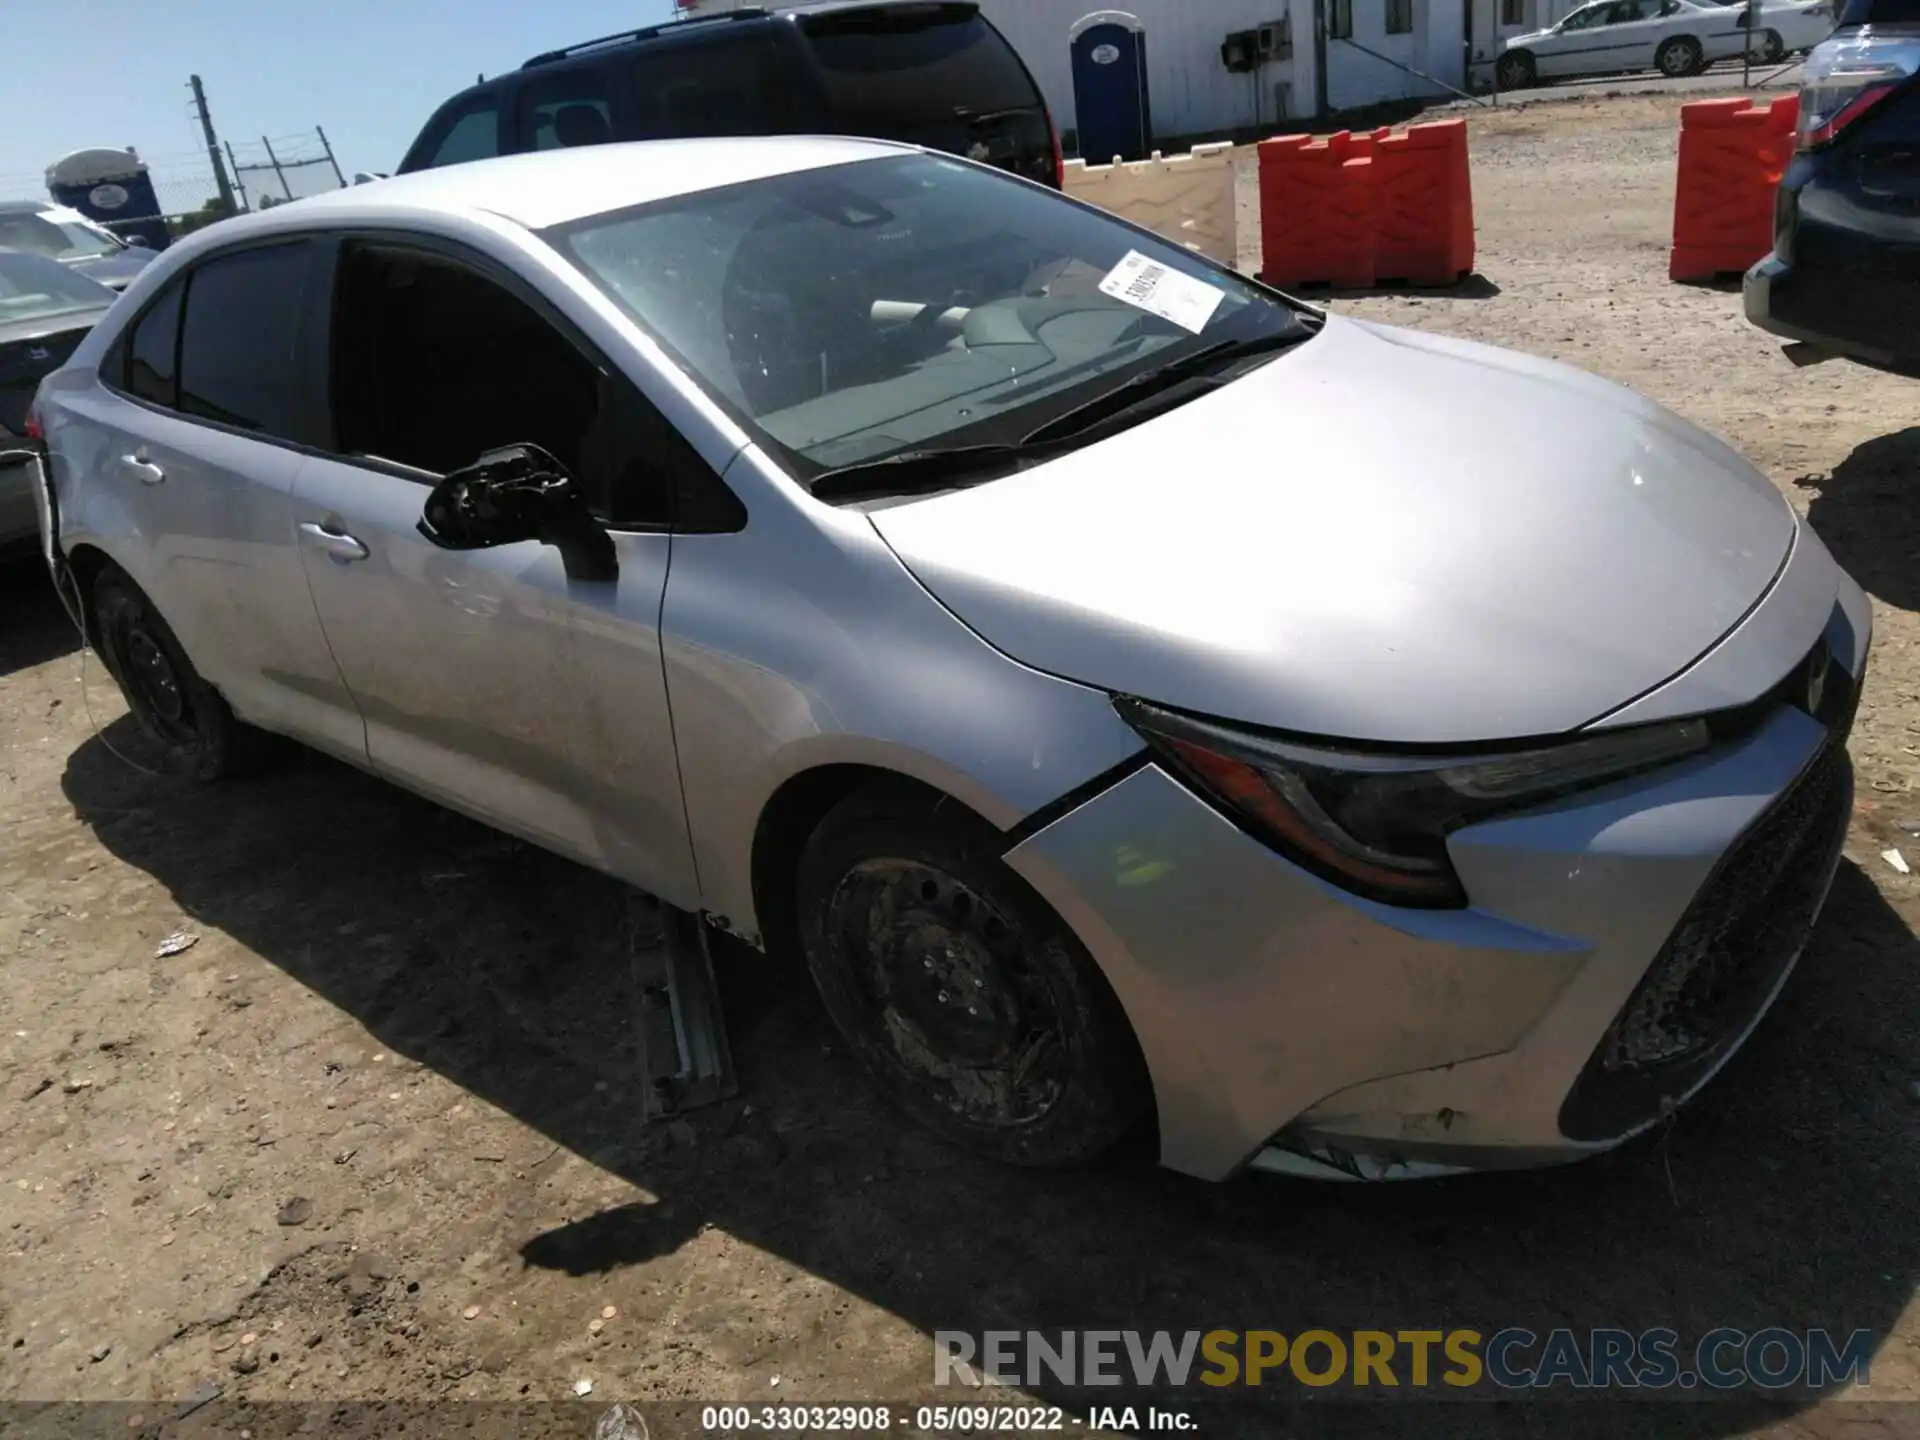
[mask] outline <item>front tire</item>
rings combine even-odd
[[[153,603],[122,570],[109,566],[96,578],[93,594],[94,643],[141,730],[159,747],[164,768],[198,782],[210,783],[254,769],[270,750],[270,737],[238,720],[219,693],[200,676]]]
[[[1705,67],[1704,53],[1698,42],[1691,37],[1682,36],[1669,39],[1660,46],[1655,57],[1655,66],[1667,78],[1680,78],[1694,74]]]
[[[1777,31],[1767,30],[1762,37],[1762,48],[1758,57],[1762,63],[1771,65],[1780,63],[1785,57],[1786,51],[1783,39]]]
[[[1059,1168],[1087,1161],[1115,1144],[1148,1109],[1149,1092],[1144,1063],[1120,1006],[1081,943],[1040,897],[999,860],[1003,839],[977,818],[912,791],[883,784],[857,793],[828,813],[801,853],[797,878],[798,921],[807,962],[834,1024],[882,1093],[921,1124],[972,1151],[1005,1163]]]

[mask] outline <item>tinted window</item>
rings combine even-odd
[[[487,450],[521,442],[546,449],[582,483],[598,512],[629,523],[655,523],[667,516],[663,471],[635,436],[646,432],[643,401],[621,387],[604,386],[597,365],[529,304],[479,272],[434,254],[400,246],[353,246],[342,260],[331,360],[331,399],[335,448],[344,454],[382,458],[437,475],[468,465]],[[603,397],[619,395],[619,413],[608,414]]]
[[[610,102],[604,73],[593,66],[579,66],[538,78],[522,87],[520,95],[517,150],[542,150],[603,143],[612,139]]]
[[[175,390],[179,328],[184,281],[176,280],[168,286],[143,315],[133,329],[128,349],[127,385],[132,394],[150,402],[172,408],[178,403]]]
[[[638,138],[791,133],[812,127],[804,122],[815,108],[805,102],[805,80],[797,73],[792,55],[761,32],[749,37],[644,47],[632,62],[628,77],[633,91]]]
[[[983,115],[1041,104],[1032,84],[1007,42],[975,13],[934,10],[858,11],[818,16],[803,23],[825,77],[827,96],[837,122],[859,133],[897,135],[899,123],[931,119],[950,120],[957,111]]]
[[[247,250],[215,258],[196,268],[189,278],[180,349],[179,408],[183,413],[282,438],[295,438],[296,401],[295,346],[310,248],[305,242]]]
[[[492,157],[499,153],[497,104],[493,96],[489,94],[475,97],[442,120],[439,134],[419,163],[421,167],[436,167]]]

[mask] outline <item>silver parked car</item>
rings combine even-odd
[[[1325,315],[1049,190],[949,156],[856,139],[773,138],[618,145],[478,162],[353,188],[219,226],[165,252],[38,397],[57,571],[137,716],[192,776],[225,776],[278,731],[650,891],[772,951],[804,956],[851,1051],[912,1115],[991,1156],[1040,1165],[1083,1160],[1151,1117],[1166,1164],[1208,1178],[1253,1167],[1340,1177],[1568,1161],[1640,1132],[1707,1081],[1759,1021],[1801,950],[1832,879],[1851,806],[1846,739],[1870,638],[1869,604],[1771,484],[1725,445],[1614,384],[1522,354]]]

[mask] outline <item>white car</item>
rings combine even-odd
[[[1597,0],[1572,12],[1552,27],[1510,38],[1502,44],[1496,75],[1500,90],[1523,89],[1541,79],[1653,69],[1671,78],[1694,74],[1712,61],[1739,56],[1744,47],[1743,12],[1737,7],[1695,4],[1690,0]]]

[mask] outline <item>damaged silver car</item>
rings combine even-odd
[[[1704,1085],[1760,1020],[1802,949],[1828,890],[1851,809],[1846,739],[1870,644],[1869,604],[1767,479],[1719,441],[1616,385],[1528,355],[1326,315],[1059,193],[947,156],[857,139],[769,138],[618,145],[485,161],[356,187],[215,227],[161,254],[37,399],[51,476],[40,509],[57,574],[138,717],[183,772],[211,781],[241,769],[276,731],[610,874],[811,969],[834,1022],[880,1087],[920,1121],[990,1157],[1042,1166],[1080,1162],[1152,1122],[1165,1164],[1207,1178],[1251,1167],[1340,1178],[1546,1164],[1608,1149]]]

